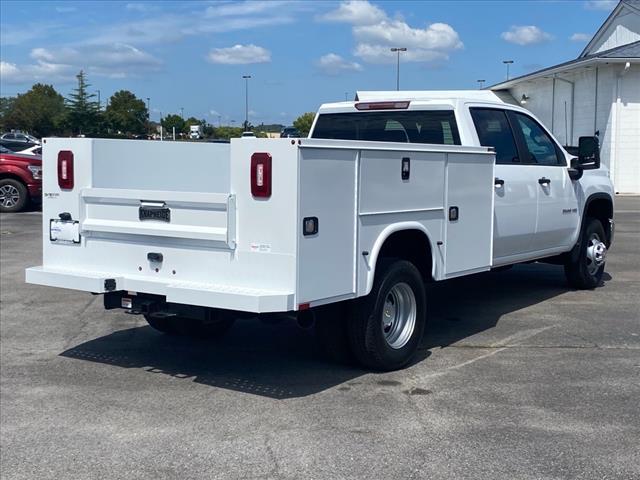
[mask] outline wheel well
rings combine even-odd
[[[599,197],[592,200],[588,203],[585,213],[585,218],[591,217],[600,220],[604,228],[607,239],[607,245],[610,245],[611,241],[611,224],[609,220],[613,218],[613,202],[608,198]]]
[[[406,260],[412,262],[427,281],[432,279],[432,259],[431,246],[428,237],[423,231],[415,230],[403,230],[392,233],[385,241],[379,252],[376,263],[376,272],[382,258],[397,258]]]
[[[0,180],[7,179],[12,179],[18,181],[26,186],[26,184],[20,176],[10,173],[1,173],[0,176]]]

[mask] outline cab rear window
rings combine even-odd
[[[383,141],[390,142],[460,145],[460,138],[453,110],[411,111],[363,112],[324,114],[319,115],[311,138],[351,140]]]

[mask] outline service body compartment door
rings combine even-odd
[[[297,300],[298,304],[355,294],[355,233],[356,227],[355,208],[356,166],[357,150],[349,150],[300,148],[299,196],[298,257],[298,283]],[[316,221],[317,232],[313,233],[311,228],[305,233],[304,225],[305,219],[309,222],[309,228]]]
[[[492,263],[493,217],[494,156],[486,154],[450,154],[447,159],[445,220],[445,277],[449,278],[489,270]]]

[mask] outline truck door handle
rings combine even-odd
[[[495,177],[494,180],[494,186],[498,186],[500,187],[504,186],[504,180],[497,177]]]
[[[551,180],[545,177],[542,177],[538,179],[538,183],[541,185],[546,185],[550,184]]]

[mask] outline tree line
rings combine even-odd
[[[80,71],[77,76],[77,85],[66,98],[56,91],[52,85],[37,83],[27,92],[13,97],[0,97],[0,131],[21,130],[38,137],[53,136],[71,136],[82,135],[94,137],[137,138],[154,133],[158,124],[150,121],[147,105],[128,90],[121,90],[114,93],[108,100],[104,109],[94,94],[90,92],[85,71]],[[214,127],[204,120],[191,117],[185,120],[181,115],[169,114],[162,118],[161,122],[165,136],[171,136],[175,127],[176,135],[188,134],[190,125],[201,125],[203,136],[217,138],[239,137],[243,129],[239,127],[220,126]],[[293,123],[305,136],[308,132],[313,118],[313,113],[305,113]],[[256,136],[267,136],[261,132],[256,132]],[[250,130],[257,130],[250,125]]]

